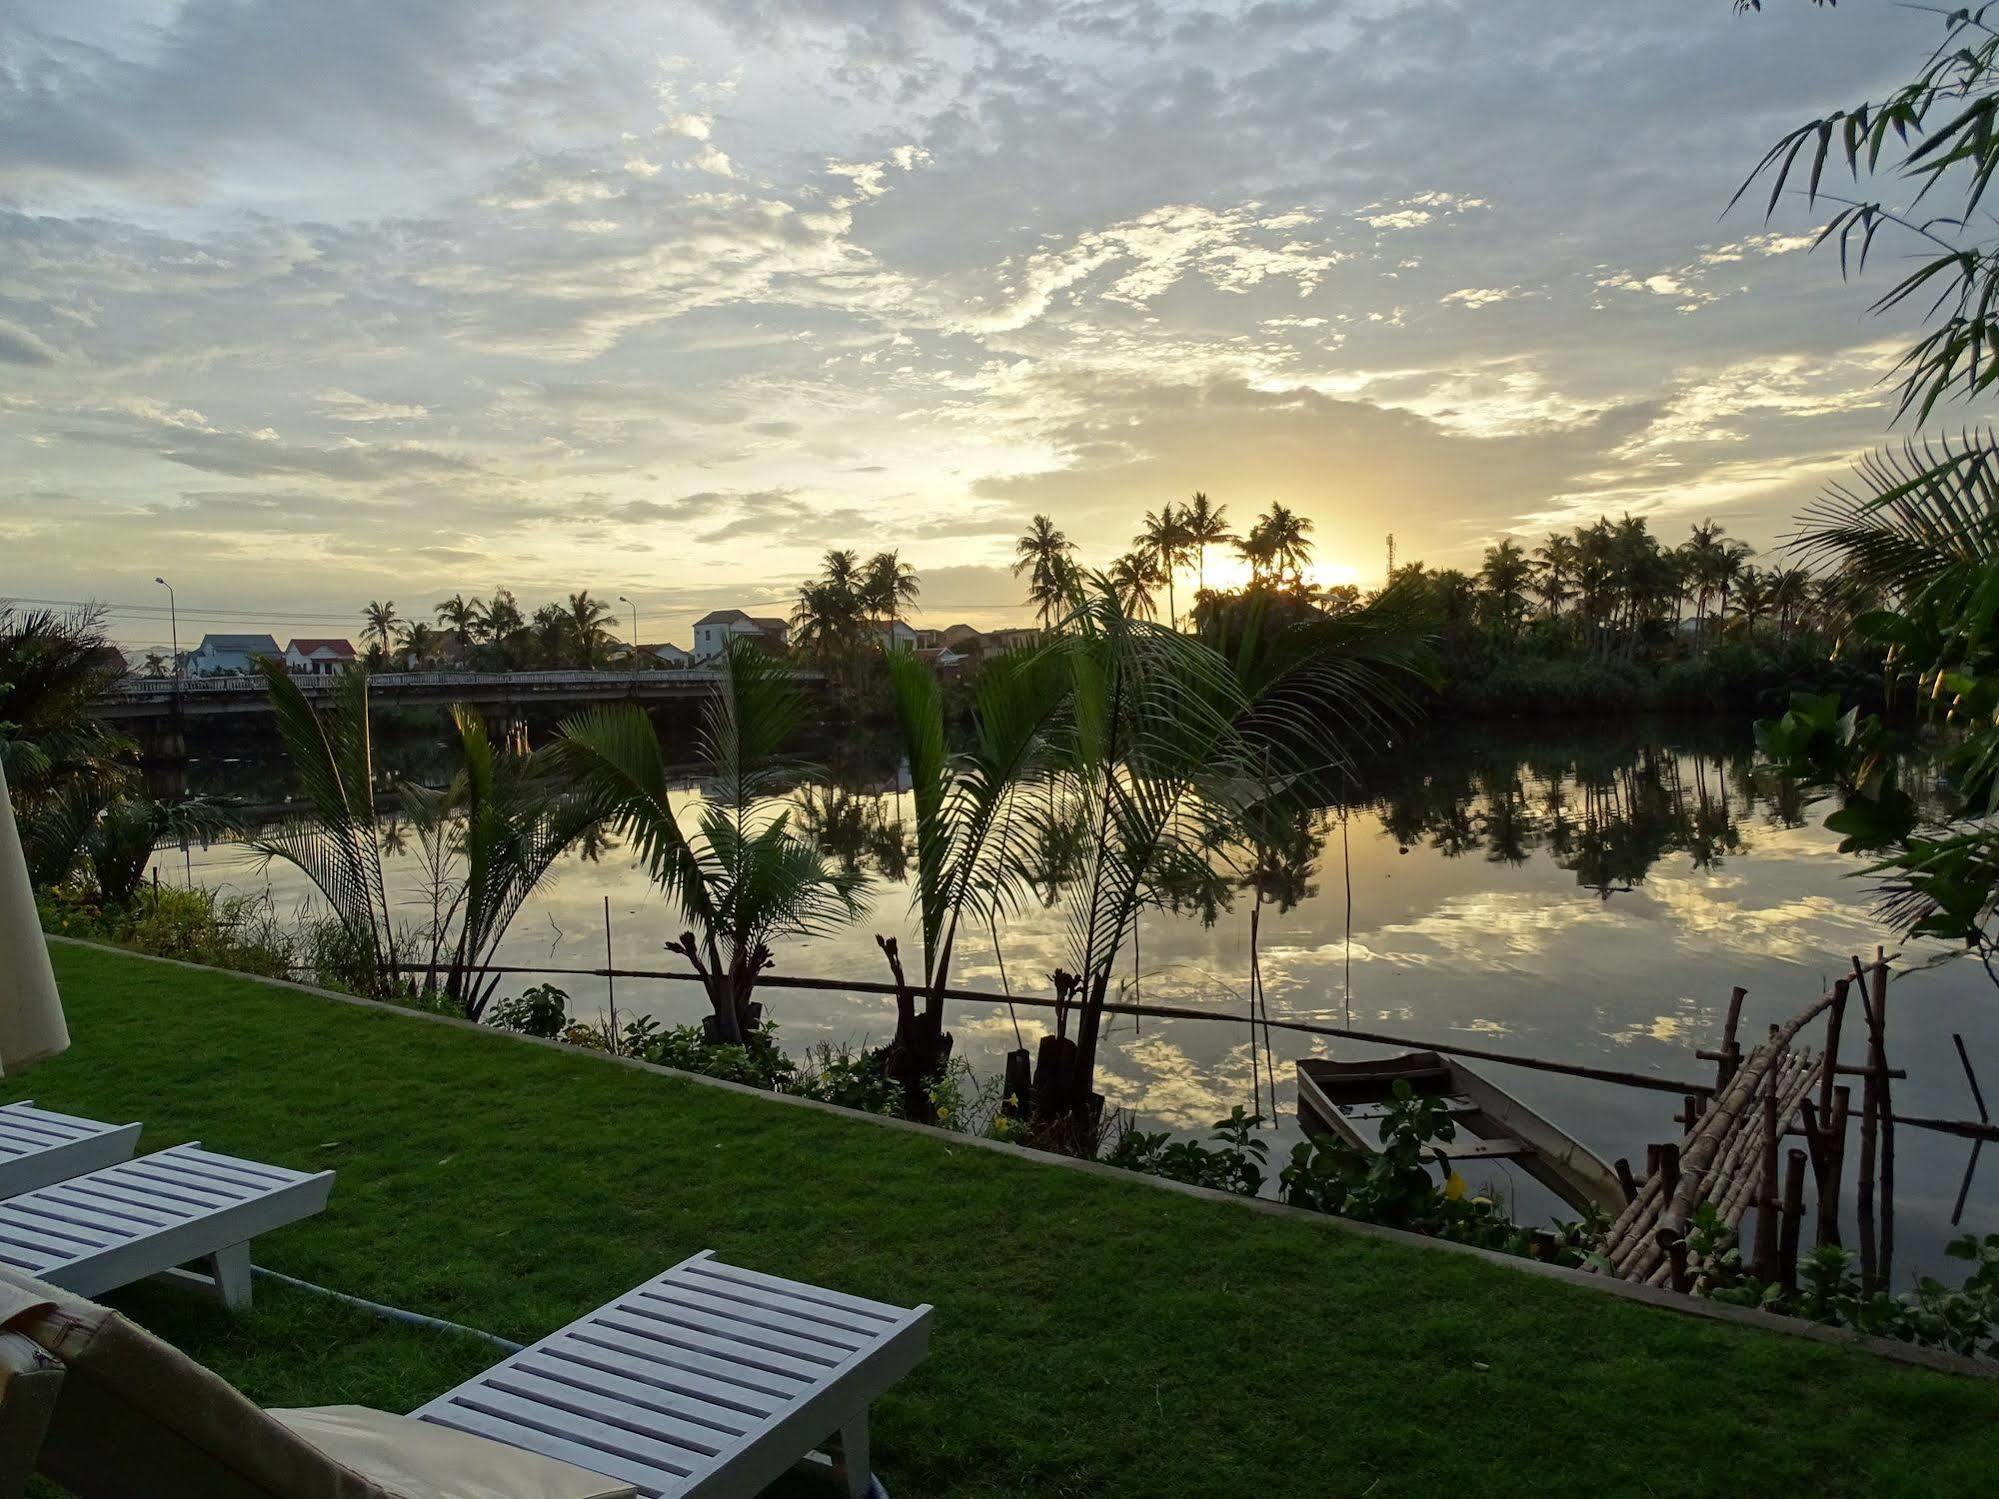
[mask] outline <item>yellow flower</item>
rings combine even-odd
[[[1445,1195],[1448,1200],[1457,1201],[1463,1197],[1467,1189],[1467,1183],[1456,1171],[1452,1171],[1445,1185]]]

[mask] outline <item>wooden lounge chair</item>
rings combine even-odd
[[[316,1214],[324,1209],[335,1173],[310,1174],[204,1151],[196,1142],[116,1164],[0,1201],[0,1266],[83,1296],[93,1296],[153,1275],[189,1282],[215,1292],[232,1310],[247,1307],[251,1299],[249,1242],[257,1235]],[[206,1267],[205,1276],[176,1269],[196,1262]]]
[[[629,1482],[647,1499],[696,1499],[754,1494],[837,1435],[838,1468],[853,1499],[870,1492],[868,1417],[870,1403],[921,1361],[926,1352],[932,1307],[900,1308],[730,1266],[703,1251],[418,1409],[413,1418],[505,1442]]]
[[[837,1434],[846,1489],[856,1497],[870,1492],[867,1425],[869,1403],[925,1355],[931,1308],[899,1308],[729,1266],[703,1252],[402,1418],[350,1406],[261,1412],[208,1371],[109,1310],[0,1269],[0,1332],[21,1331],[65,1367],[63,1390],[41,1452],[40,1469],[82,1499],[123,1497],[140,1474],[152,1499],[591,1499],[753,1495]]]
[[[0,1200],[129,1159],[136,1145],[142,1128],[137,1122],[118,1126],[35,1108],[30,1100],[0,1107]]]

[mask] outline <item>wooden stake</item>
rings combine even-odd
[[[1779,1128],[1777,1088],[1774,1081],[1762,1097],[1760,1185],[1757,1201],[1757,1224],[1755,1244],[1755,1275],[1766,1285],[1776,1279],[1779,1265],[1778,1172]]]
[[[1620,1156],[1614,1163],[1614,1170],[1627,1205],[1635,1204],[1639,1195],[1639,1190],[1628,1159]]]
[[[1832,1092],[1839,1061],[1839,1053],[1844,1013],[1851,981],[1845,977],[1835,981],[1833,988],[1834,999],[1828,1015],[1824,1049],[1826,1068],[1820,1087],[1819,1108],[1821,1115],[1829,1115],[1832,1107]]]
[[[1880,1076],[1880,1214],[1879,1279],[1884,1288],[1891,1284],[1894,1252],[1894,1226],[1895,1148],[1891,1085],[1885,1050],[1886,1008],[1888,988],[1888,968],[1884,949],[1877,946],[1876,959],[1872,969],[1872,1002],[1875,1054],[1871,1059]]]
[[[1825,1133],[1827,1163],[1820,1185],[1817,1242],[1820,1246],[1841,1244],[1840,1206],[1850,1109],[1850,1088],[1841,1084],[1833,1090],[1831,1110]]]
[[[1676,1237],[1669,1241],[1666,1249],[1671,1287],[1676,1291],[1684,1294],[1692,1288],[1688,1264],[1688,1247],[1685,1239]]]
[[[1795,1292],[1797,1284],[1797,1269],[1800,1231],[1803,1214],[1803,1197],[1808,1153],[1794,1148],[1788,1152],[1782,1211],[1782,1224],[1779,1251],[1781,1280],[1787,1293]]]

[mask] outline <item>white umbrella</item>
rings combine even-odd
[[[0,1069],[17,1068],[68,1049],[69,1039],[51,963],[39,922],[24,853],[5,781],[4,769],[0,767]]]

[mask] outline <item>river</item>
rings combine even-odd
[[[1872,917],[1868,882],[1794,793],[1757,775],[1746,731],[1698,722],[1598,727],[1465,724],[1434,728],[1371,771],[1350,806],[1305,813],[1263,879],[1259,955],[1271,1014],[1677,1078],[1711,1077],[1692,1052],[1717,1043],[1731,986],[1748,989],[1744,1037],[1794,1012],[1888,935]],[[1212,1010],[1220,1021],[1116,1019],[1103,1049],[1098,1086],[1145,1127],[1198,1132],[1251,1096],[1265,1063],[1244,1025],[1251,891],[1207,921],[1200,912],[1149,911],[1142,923],[1134,988],[1145,1001]],[[839,764],[797,792],[798,815],[832,853],[872,873],[869,917],[833,935],[783,945],[776,971],[875,980],[888,976],[873,935],[894,932],[916,946],[908,880],[913,811],[885,751],[867,744],[827,747]],[[1911,947],[1892,990],[1891,1060],[1910,1074],[1895,1090],[1897,1113],[1970,1117],[1974,1107],[1950,1037],[1961,1031],[1989,1094],[1999,1094],[1999,995],[1977,963]],[[615,967],[671,968],[680,961],[660,949],[680,924],[616,844],[571,855],[513,923],[501,961],[567,967],[603,966],[608,897]],[[1489,1075],[1599,1151],[1643,1164],[1646,1142],[1677,1137],[1675,1097],[1496,1065]],[[1906,1128],[1898,1133],[1898,1283],[1919,1271],[1959,1279],[1941,1253],[1970,1145]],[[999,955],[983,932],[960,951],[956,983],[999,990],[1047,994],[1047,973],[1066,962],[1067,934],[1057,888],[1001,924]],[[794,1055],[815,1042],[880,1042],[893,1025],[886,999],[768,989],[764,997]],[[265,868],[238,846],[162,853],[160,878],[267,894],[282,912],[306,904],[310,891],[291,868]],[[285,766],[272,747],[241,744],[200,754],[187,773],[193,788],[266,803],[283,795]],[[1272,1171],[1293,1142],[1291,1064],[1298,1055],[1379,1055],[1376,1048],[1273,1032],[1276,1085]],[[981,1076],[996,1074],[1017,1033],[1004,1006],[952,1006],[957,1050]],[[690,1022],[704,1007],[687,983],[619,979],[618,1010]],[[1558,1207],[1533,1181],[1501,1164],[1490,1182],[1529,1221]],[[1973,1182],[1964,1227],[1999,1230],[1999,1156]],[[561,978],[579,1015],[601,1014],[608,997],[602,978]],[[424,765],[437,737],[409,731],[386,745],[391,764]],[[393,888],[412,901],[412,859],[390,858]],[[1047,1013],[1021,1009],[1018,1025],[1032,1047]],[[1861,1025],[1847,1025],[1847,1057],[1858,1060]]]

